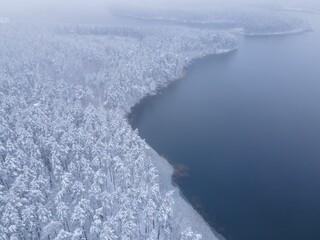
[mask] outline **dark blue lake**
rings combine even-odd
[[[187,69],[186,77],[173,83],[160,94],[147,98],[134,108],[132,122],[133,128],[138,128],[140,134],[159,154],[163,155],[174,165],[185,165],[188,169],[188,175],[176,181],[185,196],[203,215],[210,224],[228,240],[320,240],[320,37],[319,26],[313,25],[315,31],[300,35],[273,37],[240,38],[239,50],[233,53],[217,56],[211,56],[198,60]],[[309,16],[314,24],[320,24],[320,15]]]

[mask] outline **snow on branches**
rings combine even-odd
[[[0,239],[172,239],[178,235],[183,239],[200,239],[200,235],[195,233],[188,227],[184,229],[177,226],[178,222],[173,220],[174,215],[172,194],[159,186],[158,174],[147,153],[147,145],[128,124],[125,115],[135,103],[148,94],[153,94],[156,90],[182,74],[182,70],[191,59],[225,50],[236,48],[236,40],[227,33],[179,27],[160,27],[156,29],[136,27],[122,27],[116,28],[97,26],[23,26],[9,22],[0,28]]]

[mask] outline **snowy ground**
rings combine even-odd
[[[203,239],[207,240],[211,240],[224,239],[219,235],[215,235],[210,227],[193,207],[182,197],[178,188],[172,185],[172,181],[173,167],[169,164],[167,160],[162,157],[150,147],[149,153],[153,161],[152,161],[154,165],[157,169],[159,173],[159,177],[161,187],[168,190],[173,190],[175,191],[173,196],[174,200],[174,212],[179,215],[176,215],[176,221],[186,221],[191,228],[196,230],[202,234]]]

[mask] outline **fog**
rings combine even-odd
[[[301,15],[319,17],[320,10],[318,0],[99,0],[0,0],[0,239],[156,239],[160,240],[193,239],[218,240],[209,226],[181,196],[178,189],[172,185],[171,175],[175,171],[130,127],[127,115],[135,105],[186,74],[186,68],[198,59],[215,54],[233,56],[242,52],[250,53],[247,58],[254,63],[269,56],[263,70],[269,69],[277,55],[294,60],[292,52],[299,50],[297,59],[302,60],[299,55],[310,58],[303,65],[291,65],[299,76],[312,67],[318,68],[316,55],[306,55],[304,49],[318,49],[319,38],[314,38],[318,32]],[[284,36],[297,35],[311,38],[282,52],[270,43],[279,39],[280,46],[289,46]],[[259,40],[261,53],[254,58],[250,55],[252,39],[266,39],[266,49]],[[210,101],[199,90],[199,97],[188,92],[190,100],[206,100],[211,109],[213,102],[229,105],[227,101]],[[185,134],[189,132],[185,124],[191,119],[181,114],[175,124],[184,127]],[[240,61],[238,67],[247,72],[256,65]],[[177,141],[170,145],[179,149],[178,138],[171,138]],[[264,89],[263,79],[258,77],[253,80],[262,80],[259,89]],[[290,103],[289,108],[293,109],[302,105]],[[229,93],[222,88],[219,92],[227,97]],[[275,84],[272,89],[278,93],[279,85]],[[203,92],[209,92],[212,97],[211,88],[205,88]],[[243,46],[244,40],[248,42],[247,51]],[[273,225],[278,224],[265,224],[267,231]],[[236,109],[239,113],[246,104]],[[309,99],[309,93],[300,96]],[[221,182],[231,175],[229,171]],[[263,98],[255,92],[257,100]],[[283,75],[281,61],[278,65]],[[235,100],[239,101],[248,97],[244,96]],[[287,83],[284,88],[292,90]],[[270,105],[261,105],[260,110]],[[227,71],[225,80],[229,80]],[[193,108],[188,103],[185,107]],[[249,231],[255,227],[250,225]],[[318,89],[312,88],[311,93]],[[189,156],[203,156],[198,154]]]
[[[33,17],[37,16],[46,17],[49,19],[69,19],[77,16],[81,18],[85,18],[106,16],[110,7],[136,7],[169,8],[192,7],[208,7],[212,8],[224,6],[230,6],[237,7],[241,6],[270,7],[284,7],[282,6],[296,7],[319,8],[319,1],[315,0],[172,0],[158,0],[154,1],[146,0],[71,0],[66,1],[62,0],[0,0],[0,16],[15,17]]]

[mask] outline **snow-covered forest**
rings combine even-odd
[[[147,153],[148,147],[127,122],[126,115],[132,106],[145,96],[150,94],[182,74],[183,67],[192,59],[206,55],[237,48],[235,38],[226,33],[175,27],[144,28],[132,27],[81,26],[29,25],[11,21],[0,26],[0,209],[0,239],[183,239],[200,239],[199,235],[186,224],[174,217],[172,192],[159,187],[158,174]]]
[[[310,30],[309,24],[300,18],[287,14],[282,9],[274,9],[268,10],[264,9],[231,7],[217,7],[203,9],[203,8],[188,7],[180,8],[178,10],[147,8],[124,9],[124,8],[115,9],[115,14],[142,20],[163,21],[174,24],[199,26],[206,27],[215,27],[227,29],[238,28],[242,29],[241,33],[244,35],[263,35],[284,34],[302,32]]]
[[[60,24],[39,24],[10,20],[2,18],[0,26],[0,238],[13,240],[24,239],[72,240],[81,239],[159,239],[163,240],[176,239],[201,239],[201,233],[190,224],[190,219],[180,219],[174,205],[173,192],[160,184],[158,169],[154,166],[152,157],[148,152],[149,147],[130,126],[126,117],[132,107],[144,97],[152,94],[172,81],[182,76],[184,68],[194,59],[210,54],[222,53],[237,49],[237,40],[235,36],[222,30],[200,29],[183,26],[120,26]],[[263,30],[268,29],[269,25],[260,22]],[[250,19],[246,22],[257,22]]]

